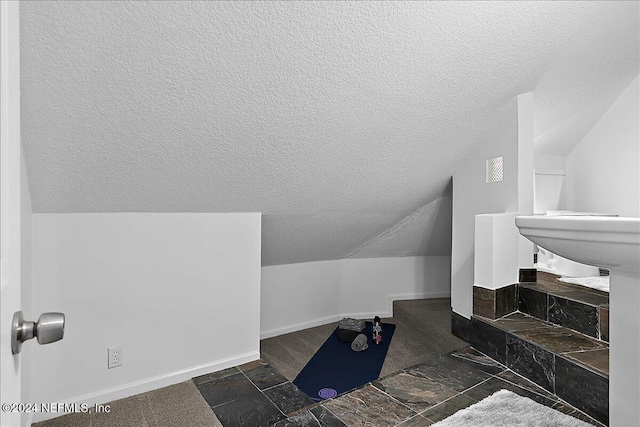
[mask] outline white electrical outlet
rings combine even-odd
[[[122,351],[122,346],[108,348],[108,369],[114,368],[122,365],[123,352]]]

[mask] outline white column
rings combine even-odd
[[[610,426],[619,427],[640,426],[640,273],[612,270],[610,274],[610,365],[609,388]]]

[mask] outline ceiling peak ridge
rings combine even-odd
[[[571,122],[588,110],[599,107],[603,109],[602,113],[606,112],[611,106],[638,75],[636,72],[629,77],[627,77],[619,84],[611,90],[605,93],[589,104],[583,105],[582,108],[555,125],[534,138],[534,143],[543,139],[557,129],[566,124]],[[595,125],[594,121],[591,125],[587,132]],[[598,119],[600,118],[602,114],[598,114]]]
[[[384,239],[388,236],[392,236],[396,234],[401,230],[412,224],[416,219],[421,217],[424,212],[431,208],[432,205],[438,203],[450,193],[450,185],[447,185],[447,189],[441,193],[434,199],[418,208],[386,230],[363,243],[344,257],[344,259],[353,258],[360,252],[379,241]]]

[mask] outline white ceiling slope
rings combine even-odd
[[[598,103],[606,104],[638,70],[638,3],[616,2],[110,2],[21,2],[22,105],[23,139],[34,212],[218,212],[263,211],[263,265],[355,257],[448,254],[450,250],[450,176],[499,119],[507,103],[518,94],[536,89],[536,135],[548,148],[560,143],[549,134],[581,134]]]
[[[638,74],[640,50],[640,3],[636,1],[627,3],[597,2],[585,9],[585,19],[567,22],[568,31],[580,34],[580,38],[570,38],[563,40],[562,55],[557,56],[540,79],[534,91],[535,105],[534,143],[536,151],[565,156],[579,143],[620,94]]]

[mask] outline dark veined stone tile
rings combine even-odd
[[[497,375],[497,377],[503,380],[514,384],[520,387],[538,394],[548,399],[556,401],[558,400],[557,396],[548,391],[543,388],[520,375],[510,370],[507,370]]]
[[[470,338],[469,337],[470,333],[471,321],[465,317],[460,315],[452,310],[451,313],[451,330],[453,335],[463,340],[468,343]]]
[[[538,277],[538,281],[534,283],[518,283],[519,288],[525,288],[535,290],[542,293],[552,293],[556,292],[569,291],[573,289],[569,285],[559,282],[554,283],[541,281]]]
[[[288,381],[287,379],[278,372],[270,365],[264,365],[248,370],[244,373],[260,390],[264,390],[270,387],[284,383]]]
[[[605,427],[605,424],[603,424],[574,408],[573,406],[565,404],[561,402],[557,402],[553,407],[553,409],[565,414],[569,415],[580,420],[588,423],[597,427]]]
[[[399,401],[410,407],[416,412],[420,412],[445,400],[457,394],[457,392],[434,380],[418,375],[413,375],[409,373],[402,372],[373,383],[374,386]]]
[[[582,333],[595,338],[599,338],[598,317],[598,311],[597,307],[559,297],[549,294],[548,320],[553,323]]]
[[[301,391],[293,384],[289,382],[264,390],[263,393],[285,414],[289,414],[314,404],[314,403],[306,394]]]
[[[434,423],[420,415],[417,415],[397,425],[396,427],[426,427],[431,425]]]
[[[309,410],[315,417],[318,421],[321,427],[347,427],[344,423],[326,408],[322,406],[317,406]]]
[[[575,364],[558,355],[556,358],[556,393],[559,397],[587,414],[600,422],[607,424],[609,417],[609,382],[607,378]]]
[[[497,362],[493,359],[470,347],[466,347],[461,349],[452,351],[445,356],[453,360],[464,363],[474,368],[490,374],[495,374],[505,371],[506,367]]]
[[[515,312],[517,308],[516,301],[516,292],[517,288],[516,285],[510,285],[495,290],[495,319],[506,315]]]
[[[519,270],[519,282],[536,282],[537,280],[537,269],[533,268],[522,268],[520,269]]]
[[[605,347],[604,343],[569,330],[565,328],[556,327],[552,328],[542,328],[517,331],[512,333],[554,353],[562,353],[587,350],[600,349]]]
[[[512,335],[507,336],[507,367],[553,393],[555,385],[555,358],[553,354],[539,347]]]
[[[495,292],[494,290],[481,287],[477,286],[473,286],[473,314],[481,316],[486,318],[493,319],[495,318]]]
[[[599,307],[599,319],[600,339],[604,341],[609,341],[609,308]]]
[[[516,312],[503,317],[494,321],[494,324],[500,328],[509,331],[514,331],[539,328],[549,328],[553,326],[547,324],[538,318],[532,317],[522,313]]]
[[[470,344],[476,349],[503,364],[506,364],[506,332],[499,329],[474,317],[472,320],[470,339]]]
[[[524,286],[518,286],[518,310],[525,313],[543,320],[547,320],[547,294]]]
[[[457,392],[464,390],[488,378],[490,374],[484,371],[473,364],[444,355],[432,359],[404,370],[411,375],[423,376],[442,384],[448,388]]]
[[[444,419],[452,415],[460,410],[468,407],[477,402],[478,400],[464,394],[458,394],[450,399],[419,414],[420,415],[435,423]]]
[[[214,412],[224,427],[246,427],[265,426],[273,424],[285,418],[278,408],[265,397],[262,393],[258,392],[257,394],[235,400],[212,408]]]
[[[600,306],[605,305],[609,303],[609,299],[608,295],[604,294],[600,294],[592,292],[586,290],[576,289],[563,291],[553,292],[551,294],[575,301],[595,306]]]
[[[273,427],[322,427],[314,415],[310,411],[307,411],[280,421],[273,425]]]
[[[196,384],[199,390],[207,402],[212,408],[240,398],[251,396],[255,396],[261,393],[256,388],[242,373],[238,373],[219,378],[204,383]]]
[[[543,271],[537,271],[537,284],[544,286],[561,286],[565,288],[568,286],[563,283],[558,281],[559,276],[554,274]]]
[[[370,385],[368,385],[360,389],[327,401],[322,405],[339,418],[346,424],[352,426],[357,425],[361,425],[362,420],[366,420],[372,425],[384,425],[394,426],[416,415],[415,411],[412,410],[403,405],[381,391]]]
[[[578,362],[607,376],[609,375],[609,349],[599,349],[595,350],[569,353],[564,353],[562,357],[578,361]]]

